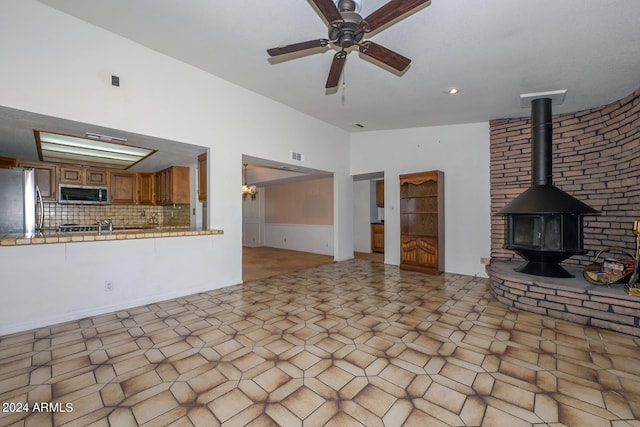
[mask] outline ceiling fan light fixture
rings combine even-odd
[[[410,65],[411,59],[369,40],[363,40],[366,34],[372,34],[393,24],[398,20],[424,5],[430,4],[430,0],[390,0],[364,18],[358,14],[362,5],[362,0],[311,0],[314,6],[327,24],[328,30],[328,38],[296,43],[266,50],[270,57],[289,54],[318,47],[323,47],[330,44],[340,50],[334,55],[326,85],[327,93],[335,93],[343,70],[348,49],[356,45],[360,54],[371,58],[382,65],[403,73]]]
[[[362,7],[362,0],[337,0],[335,1],[337,9],[341,12],[349,11],[359,13]]]

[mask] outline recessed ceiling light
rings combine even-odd
[[[459,92],[459,88],[455,87],[448,87],[444,89],[443,88],[443,92],[447,94],[453,95],[458,93]]]
[[[118,169],[126,169],[156,152],[156,150],[132,146],[121,143],[122,139],[118,138],[89,138],[33,129],[40,161],[82,164],[89,166],[97,166]]]

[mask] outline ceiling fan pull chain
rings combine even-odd
[[[343,68],[342,81],[342,99],[341,99],[343,106],[345,103],[345,99],[346,81],[345,83],[346,77],[345,79],[346,73],[346,65],[344,69]]]

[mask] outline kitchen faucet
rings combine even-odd
[[[98,221],[98,234],[102,234],[103,226],[103,225],[107,227],[108,232],[111,233],[113,232],[113,223],[111,218],[107,218],[107,219]]]

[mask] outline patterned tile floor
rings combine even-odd
[[[363,260],[351,260],[269,278],[264,280],[0,338],[0,425],[30,426],[218,426],[516,426],[640,426],[640,338],[581,326],[508,308],[490,299],[486,279],[449,274],[436,277],[401,271],[396,267]],[[29,412],[15,412],[23,403],[29,403]]]

